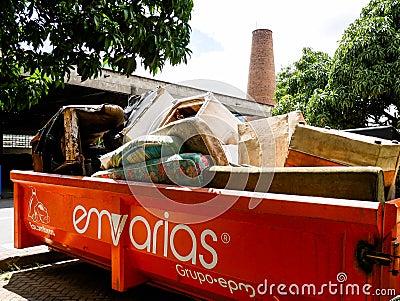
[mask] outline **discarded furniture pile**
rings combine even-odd
[[[34,171],[89,176],[122,180],[241,190],[379,201],[393,198],[399,164],[400,146],[397,140],[374,137],[374,130],[341,131],[307,126],[300,111],[278,116],[242,122],[217,100],[212,93],[176,100],[163,88],[133,98],[134,102],[124,109],[113,105],[91,106],[70,106],[62,108],[32,140]]]

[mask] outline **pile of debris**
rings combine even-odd
[[[80,175],[87,175],[118,180],[141,181],[157,183],[269,192],[378,201],[383,201],[393,196],[399,163],[400,145],[396,140],[373,137],[374,133],[356,133],[307,126],[300,111],[284,115],[243,122],[238,119],[210,93],[176,101],[165,89],[158,89],[133,98],[134,102],[125,109],[113,105],[91,106],[64,106],[39,132],[32,142],[35,171]]]

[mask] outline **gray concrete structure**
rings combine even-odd
[[[8,174],[11,169],[32,169],[32,164],[30,160],[31,149],[29,142],[33,135],[64,105],[79,104],[86,105],[90,104],[111,103],[126,107],[129,95],[139,95],[148,91],[156,89],[160,86],[166,89],[174,98],[179,99],[203,94],[208,91],[213,92],[216,98],[228,108],[231,112],[246,116],[255,116],[266,117],[270,116],[271,106],[253,101],[246,98],[245,93],[239,93],[244,97],[232,96],[238,94],[239,90],[232,87],[221,87],[223,91],[229,91],[225,94],[219,93],[221,86],[215,81],[202,81],[203,87],[205,82],[211,82],[211,86],[207,84],[208,90],[200,89],[181,84],[176,84],[139,76],[126,77],[110,70],[103,69],[101,76],[95,79],[90,79],[83,82],[75,71],[71,72],[70,78],[65,84],[65,88],[52,88],[38,105],[17,114],[4,114],[3,127],[4,138],[1,134],[0,145],[4,146],[0,152],[4,157],[0,161],[1,170],[0,175],[0,196],[2,188],[2,182],[6,186],[12,186]],[[235,93],[228,96],[227,93]]]
[[[73,71],[70,78],[66,83],[70,85],[76,85],[101,90],[129,95],[134,94],[141,94],[150,90],[154,90],[160,86],[164,87],[174,98],[184,98],[196,95],[203,94],[208,91],[183,85],[166,82],[139,76],[126,77],[110,70],[103,69],[101,76],[95,79],[90,79],[83,82],[81,80],[77,73]],[[214,91],[209,91],[214,93],[215,97],[222,103],[232,112],[247,116],[258,116],[267,117],[271,115],[270,111],[272,106],[267,104],[257,103],[253,100],[219,93]]]

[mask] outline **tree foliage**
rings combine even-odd
[[[191,29],[189,23],[194,0],[150,0],[140,1],[118,0],[113,1],[103,0],[81,0],[61,1],[39,0],[9,0],[0,2],[0,83],[0,110],[22,109],[35,103],[47,91],[52,81],[57,85],[63,84],[66,78],[75,67],[83,81],[89,78],[99,76],[102,66],[107,66],[121,73],[129,76],[136,69],[138,60],[155,75],[168,61],[171,65],[186,63],[191,52],[188,47]]]
[[[340,122],[342,126],[351,127],[365,126],[369,122],[378,123],[388,123],[397,126],[398,118],[389,111],[394,109],[398,112],[400,102],[400,5],[397,0],[372,0],[362,11],[360,17],[351,24],[343,35],[338,48],[335,53],[333,60],[333,65],[330,75],[328,88],[333,96],[329,103],[334,111],[346,116],[347,123],[344,119]]]
[[[301,110],[305,116],[307,123],[318,123],[318,113],[312,114],[313,106],[316,102],[315,97],[316,93],[325,88],[328,82],[328,75],[331,64],[331,59],[328,54],[321,52],[314,51],[310,48],[304,48],[302,51],[302,57],[292,65],[287,67],[277,74],[277,86],[275,94],[276,106],[273,110],[273,114],[277,115],[296,110]]]
[[[307,120],[316,125],[327,125],[337,128],[350,128],[361,127],[373,124],[389,124],[397,126],[399,122],[397,113],[400,107],[400,5],[397,0],[371,0],[369,4],[363,9],[359,17],[345,30],[338,47],[330,63],[330,68],[327,73],[327,81],[326,86],[319,86],[320,91],[314,89],[314,94],[308,98],[307,108],[303,109]],[[302,90],[305,95],[309,95],[309,88]],[[314,80],[318,83],[323,83],[315,76]],[[278,93],[276,99],[280,101],[280,97]],[[280,84],[280,80],[278,75],[278,87]],[[314,86],[312,83],[307,86]]]

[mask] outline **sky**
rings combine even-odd
[[[279,72],[283,68],[296,61],[301,57],[302,48],[309,47],[316,51],[323,51],[332,56],[345,29],[360,15],[362,8],[368,4],[369,0],[281,0],[277,1],[259,0],[231,1],[227,0],[194,0],[194,7],[190,24],[192,28],[190,48],[193,52],[187,65],[182,64],[174,67],[166,65],[161,73],[157,74],[154,78],[168,82],[192,85],[211,90],[216,87],[207,87],[207,83],[216,82],[228,89],[246,92],[247,87],[248,73],[250,58],[252,31],[261,28],[270,29],[273,33],[275,72]],[[141,67],[135,74],[148,77],[153,77]],[[215,89],[225,90],[219,87]],[[228,94],[239,94],[233,92]]]

